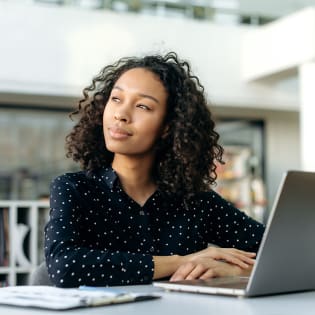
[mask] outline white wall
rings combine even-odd
[[[195,71],[200,77],[208,92],[209,98],[216,104],[243,107],[252,107],[290,109],[298,109],[297,82],[291,81],[289,87],[280,83],[274,86],[258,82],[247,84],[240,80],[241,38],[248,28],[244,27],[215,25],[208,22],[201,22],[190,20],[114,13],[106,11],[93,11],[76,8],[50,7],[35,5],[19,5],[0,1],[0,36],[1,40],[0,59],[0,97],[20,93],[36,95],[69,96],[79,96],[83,86],[89,83],[92,76],[98,72],[102,66],[122,56],[133,54],[174,50],[182,57],[190,60]]]
[[[282,177],[283,173],[288,170],[296,170],[300,169],[301,162],[300,159],[300,139],[299,116],[297,113],[283,112],[274,112],[269,114],[266,120],[266,156],[267,178],[267,182],[269,205],[271,206]]]
[[[285,17],[248,32],[244,36],[243,41],[242,64],[242,77],[248,81],[262,78],[274,74],[292,69],[296,69],[302,64],[306,62],[313,61],[315,57],[315,43],[314,39],[315,27],[315,7],[309,7]]]

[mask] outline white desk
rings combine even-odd
[[[174,315],[202,315],[204,314],[211,315],[298,315],[296,314],[307,315],[315,315],[315,291],[311,292],[299,293],[273,296],[254,298],[241,298],[218,296],[204,295],[189,293],[165,292],[148,284],[144,286],[138,286],[122,287],[126,290],[142,292],[158,292],[162,297],[161,299],[132,303],[106,306],[65,311],[65,314],[108,315],[165,315],[169,314]],[[0,315],[22,315],[57,314],[61,311],[48,311],[42,310],[0,306]]]

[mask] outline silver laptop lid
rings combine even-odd
[[[289,171],[284,176],[272,209],[260,248],[257,256],[256,263],[246,290],[246,295],[250,296],[279,293],[301,291],[315,289],[315,173],[296,171]]]

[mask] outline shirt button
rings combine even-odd
[[[152,254],[153,253],[155,249],[154,248],[152,245],[149,250]]]
[[[141,215],[145,215],[145,213],[142,209],[139,213]]]

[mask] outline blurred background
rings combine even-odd
[[[0,211],[0,224],[3,228],[0,239],[0,265],[13,267],[19,264],[8,253],[10,248],[9,239],[8,217],[27,226],[37,226],[39,217],[42,222],[26,243],[20,244],[33,267],[42,260],[42,239],[37,235],[47,218],[39,209],[46,209],[50,180],[63,172],[75,171],[80,168],[65,156],[65,137],[74,124],[67,115],[75,108],[83,89],[104,65],[111,63],[124,56],[175,51],[182,58],[190,61],[193,71],[200,79],[206,90],[210,108],[214,115],[225,151],[225,165],[218,168],[218,185],[214,188],[239,208],[260,221],[265,223],[283,173],[290,169],[315,169],[312,147],[314,94],[312,84],[315,79],[313,62],[315,55],[314,35],[315,29],[315,1],[301,0],[131,0],[0,0]],[[31,269],[21,269],[15,273],[3,266],[0,270],[0,284],[26,283]],[[9,208],[17,213],[8,215],[4,210]],[[39,210],[36,215],[31,212],[32,206]]]

